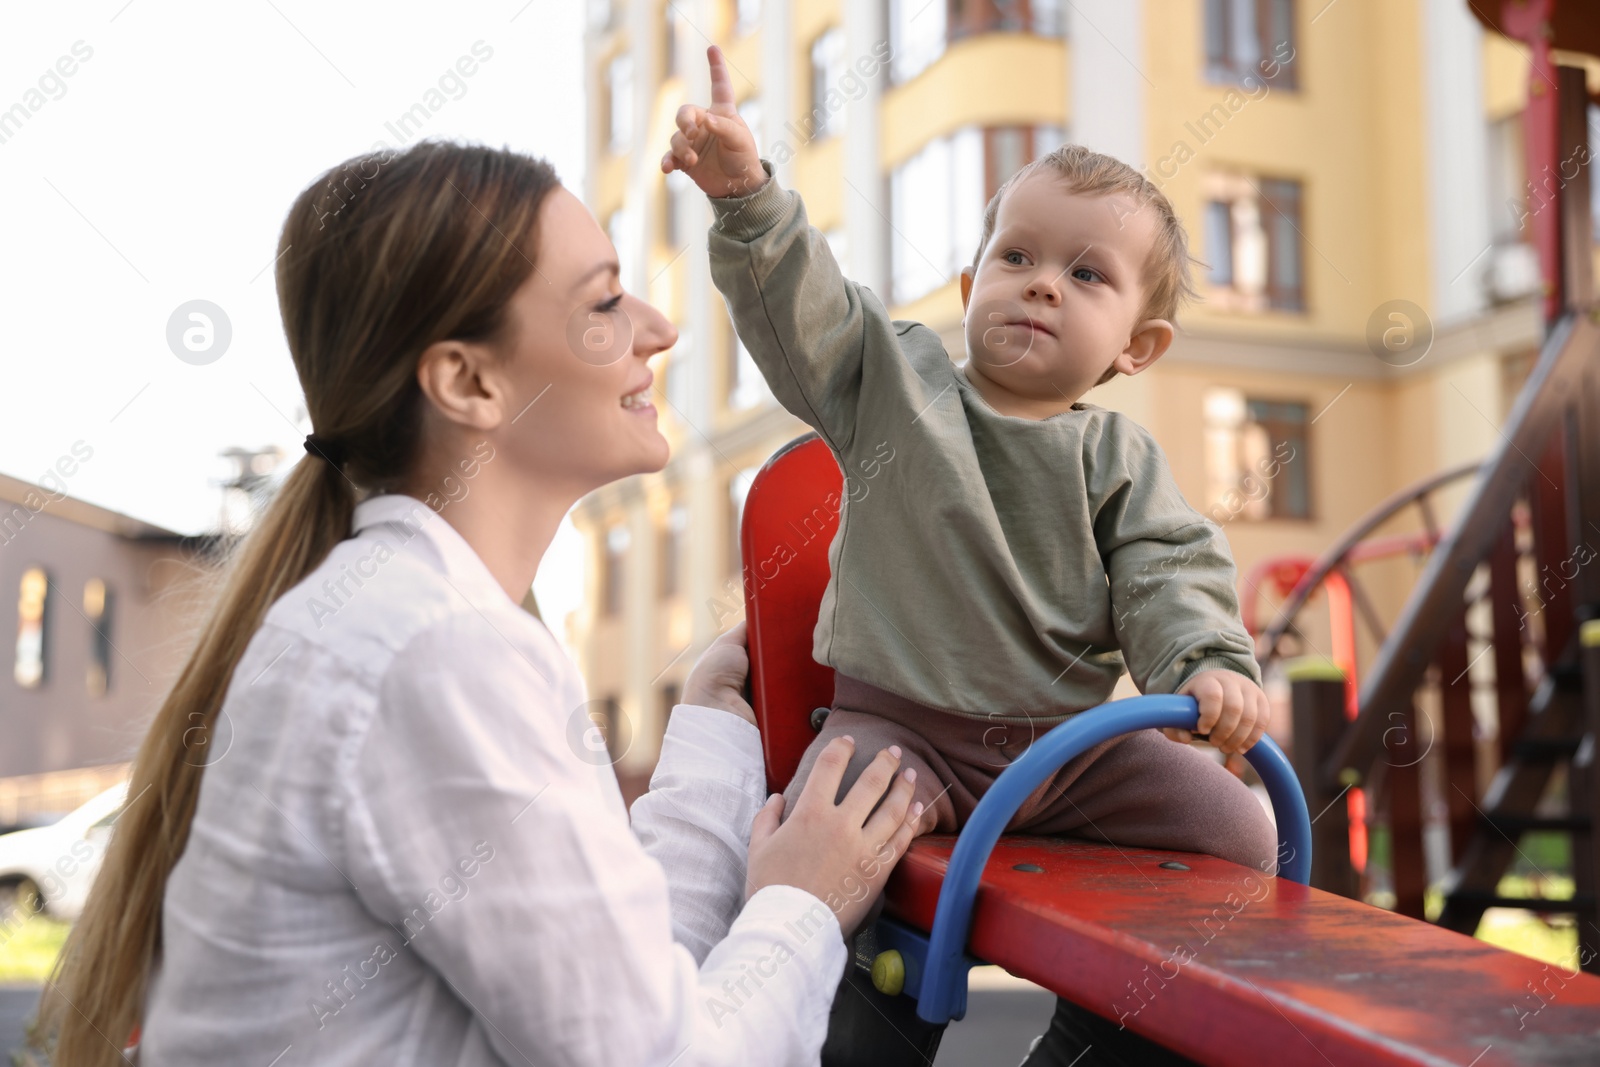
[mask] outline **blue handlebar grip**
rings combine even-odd
[[[1142,729],[1168,727],[1195,730],[1199,715],[1195,698],[1176,695],[1149,695],[1116,701],[1082,712],[1047,732],[997,778],[976,807],[959,836],[944,878],[929,941],[917,1012],[926,1022],[948,1022],[962,1007],[959,984],[967,977],[961,959],[970,930],[972,908],[983,870],[998,838],[1024,800],[1066,763],[1100,742]],[[1303,793],[1285,753],[1265,735],[1245,755],[1267,788],[1279,834],[1279,877],[1308,885],[1311,861],[1311,827]]]

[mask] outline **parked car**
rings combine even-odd
[[[69,922],[79,917],[105,851],[113,825],[125,804],[126,782],[99,794],[53,824],[0,835],[0,925],[9,926],[19,918],[40,912]]]

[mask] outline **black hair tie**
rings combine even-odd
[[[343,446],[313,433],[307,435],[304,440],[304,448],[307,453],[319,456],[335,466],[341,466],[345,457],[345,451]]]

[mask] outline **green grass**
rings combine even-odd
[[[0,982],[13,983],[42,983],[48,976],[60,952],[71,924],[40,915],[36,915],[9,926],[0,927]]]

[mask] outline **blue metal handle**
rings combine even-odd
[[[1152,695],[1112,702],[1081,713],[1047,732],[998,777],[975,808],[958,838],[941,889],[918,997],[917,1015],[930,1022],[945,1022],[964,1013],[966,970],[962,958],[971,923],[971,913],[982,872],[998,838],[1024,800],[1064,764],[1100,742],[1142,729],[1172,727],[1193,730],[1198,722],[1198,704],[1192,696]],[[1286,755],[1265,735],[1244,755],[1262,779],[1270,798],[1279,833],[1279,877],[1308,885],[1311,859],[1311,827],[1303,793]]]

